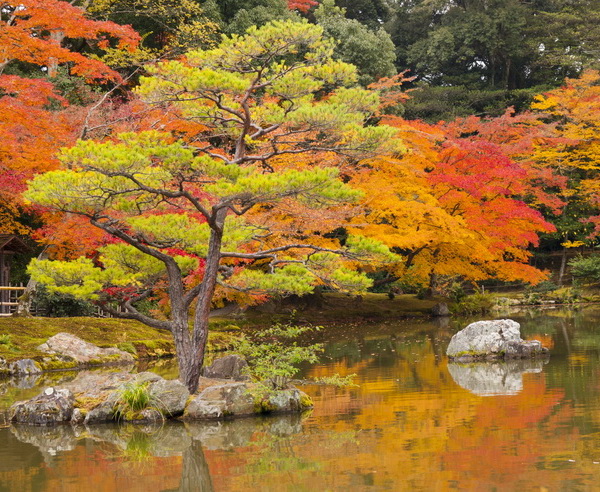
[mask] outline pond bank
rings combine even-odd
[[[130,354],[135,361],[149,360],[174,357],[175,353],[174,343],[170,334],[152,328],[135,321],[110,318],[91,318],[87,317],[65,318],[52,318],[34,317],[30,318],[9,317],[0,319],[0,357],[8,365],[19,360],[30,359],[40,363],[47,370],[58,370],[73,369],[74,365],[67,363],[61,364],[59,360],[43,362],[49,355],[38,348],[51,337],[61,333],[69,333],[101,348],[115,348]],[[228,349],[239,334],[239,328],[230,321],[216,321],[209,337],[208,348],[209,352],[218,352]],[[91,363],[87,366],[103,365],[107,361],[102,361],[98,364]]]

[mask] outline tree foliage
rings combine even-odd
[[[380,25],[373,31],[357,20],[346,18],[346,9],[336,7],[333,0],[323,0],[314,13],[319,25],[323,27],[326,35],[336,41],[335,55],[342,60],[357,67],[360,74],[360,81],[363,85],[367,85],[383,77],[389,77],[395,75],[396,71],[394,63],[396,58],[395,49],[390,37]]]
[[[67,65],[70,74],[91,81],[103,82],[120,80],[120,75],[96,58],[71,49],[77,40],[82,40],[96,48],[105,47],[111,43],[132,50],[138,41],[138,35],[130,29],[110,22],[99,22],[88,19],[84,11],[64,1],[54,0],[45,1],[27,0],[19,3],[3,3],[0,12],[1,27],[0,32],[0,130],[3,136],[0,147],[0,226],[4,233],[10,232],[27,233],[28,229],[20,218],[23,212],[20,194],[24,189],[26,181],[37,174],[57,167],[56,153],[60,147],[74,143],[81,115],[73,110],[67,110],[68,100],[61,95],[54,84],[60,66]]]
[[[242,292],[304,294],[322,282],[351,292],[369,286],[364,276],[345,267],[338,258],[391,258],[387,248],[364,238],[348,238],[344,244],[312,242],[305,231],[292,231],[283,226],[297,213],[309,209],[325,209],[358,200],[359,194],[339,180],[339,155],[358,156],[377,150],[396,132],[388,127],[363,127],[379,105],[377,94],[351,86],[356,79],[355,67],[332,59],[333,45],[322,37],[322,28],[307,23],[273,22],[261,28],[251,28],[245,36],[226,37],[216,49],[190,51],[184,60],[162,62],[148,69],[153,76],[142,78],[138,92],[146,101],[178,116],[186,133],[186,142],[163,132],[124,133],[104,142],[81,141],[60,156],[65,168],[36,177],[26,194],[29,200],[52,209],[82,216],[114,239],[98,249],[95,260],[83,257],[70,262],[34,261],[30,269],[33,277],[55,290],[104,302],[118,302],[126,311],[119,314],[174,333],[182,378],[191,389],[195,389],[204,355],[210,307],[217,284]],[[168,294],[167,317],[151,317],[137,310],[134,304],[162,289]],[[328,156],[329,162],[319,166],[314,160],[316,151]],[[190,334],[187,321],[193,308],[194,330]],[[338,88],[326,97],[320,93],[326,86]],[[303,162],[285,158],[294,155],[307,157]]]
[[[527,264],[531,254],[528,247],[538,244],[538,234],[555,230],[534,207],[542,205],[558,212],[563,204],[538,185],[559,186],[563,183],[546,168],[539,169],[531,162],[520,158],[540,137],[540,124],[527,117],[514,118],[508,114],[499,119],[485,120],[474,118],[448,125],[429,125],[388,117],[386,122],[399,128],[401,136],[410,150],[401,159],[379,158],[366,162],[352,182],[365,192],[366,214],[355,219],[355,224],[368,223],[361,231],[403,254],[404,261],[388,269],[390,279],[411,278],[413,282],[427,285],[440,276],[460,276],[473,282],[493,277],[506,281],[518,280],[536,283],[545,278],[545,274]]]

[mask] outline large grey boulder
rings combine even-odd
[[[149,389],[152,401],[158,410],[166,417],[175,417],[183,414],[190,395],[189,391],[185,385],[178,380],[166,380],[162,378],[150,384]]]
[[[58,333],[36,348],[43,352],[69,357],[73,359],[78,363],[82,365],[93,365],[120,364],[131,363],[135,360],[132,355],[128,353],[115,348],[100,348],[73,335],[66,333]]]
[[[212,386],[205,389],[188,404],[184,414],[184,419],[189,420],[219,419],[229,416],[244,416],[263,413],[278,413],[299,412],[313,407],[312,400],[306,394],[295,388],[276,390],[265,396],[256,396],[261,393],[255,389],[253,384],[237,382]]]
[[[70,422],[74,407],[74,398],[72,393],[66,389],[57,390],[51,387],[46,389],[43,393],[28,401],[23,401],[15,403],[10,409],[10,421],[18,423],[24,423],[32,425],[54,425],[59,423]]]
[[[539,359],[526,359],[524,360],[512,360],[471,364],[449,363],[447,368],[453,379],[458,385],[474,394],[481,396],[506,395],[514,395],[520,393],[523,389],[523,373],[537,373],[541,372],[546,361]]]
[[[248,385],[244,383],[228,383],[209,387],[205,389],[189,403],[185,411],[184,418],[189,420],[200,419],[217,419],[234,415],[241,416],[255,414],[255,407],[254,398],[249,391]]]
[[[207,378],[224,379],[233,379],[237,381],[248,379],[248,378],[244,370],[249,366],[245,359],[238,355],[232,354],[216,359],[210,366],[203,368],[203,376]]]
[[[510,319],[502,320],[480,321],[471,324],[453,336],[447,350],[447,354],[450,359],[464,362],[482,360],[517,359],[542,356],[547,354],[547,349],[543,348],[539,341],[524,341],[520,335],[520,324]]]

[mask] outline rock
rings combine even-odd
[[[248,384],[243,383],[230,383],[206,388],[188,404],[184,414],[184,418],[189,419],[216,419],[231,415],[241,416],[255,414],[255,407],[254,398],[249,392]]]
[[[86,416],[83,411],[79,408],[74,408],[71,418],[71,424],[75,425],[79,425],[84,423],[85,417]]]
[[[208,378],[223,379],[233,379],[237,381],[247,380],[247,377],[244,373],[244,369],[248,367],[248,365],[245,359],[238,355],[228,355],[217,359],[209,366],[203,369],[203,376]]]
[[[164,379],[156,373],[148,372],[141,372],[134,376],[132,380],[133,382],[141,384],[146,383],[155,383]]]
[[[41,373],[42,371],[39,365],[34,360],[30,359],[23,359],[15,361],[9,364],[8,369],[10,374],[24,376]]]
[[[74,379],[60,386],[66,388],[76,394],[91,398],[101,397],[112,391],[133,380],[137,376],[134,374],[122,372],[80,371]]]
[[[472,393],[481,396],[506,395],[515,395],[523,390],[523,373],[540,373],[546,361],[538,359],[527,359],[525,360],[510,360],[506,361],[470,364],[448,363],[448,369],[455,382]]]
[[[88,411],[85,417],[84,422],[85,425],[91,424],[102,423],[113,421],[114,417],[114,407],[115,401],[105,401]]]
[[[93,344],[86,342],[75,336],[67,333],[59,333],[48,339],[48,340],[36,348],[39,350],[51,354],[56,354],[74,359],[78,364],[85,365],[94,365],[117,364],[131,363],[135,360],[132,355],[128,353],[115,348],[100,348]]]
[[[69,422],[72,417],[74,401],[73,395],[68,389],[59,389],[50,392],[46,391],[29,401],[19,402],[15,403],[10,409],[10,419],[12,422],[32,424],[33,425],[53,425],[58,423]]]
[[[158,409],[154,408],[147,408],[139,411],[139,418],[135,418],[135,422],[142,423],[151,423],[164,421],[166,419],[163,415]]]
[[[253,385],[246,383],[230,383],[206,388],[188,404],[183,417],[188,420],[201,419],[218,419],[230,416],[243,416],[261,413],[276,413],[299,412],[313,407],[312,400],[306,394],[295,388],[275,391],[262,399],[253,396]]]
[[[266,400],[262,400],[262,410],[269,413],[274,413],[299,412],[313,407],[312,400],[306,394],[295,388],[289,388],[291,389],[280,390],[272,395]]]
[[[175,417],[183,414],[185,409],[186,404],[190,396],[190,394],[186,386],[178,380],[166,380],[161,378],[151,384],[149,388],[152,400],[160,412],[167,417]]]
[[[472,323],[454,335],[451,340],[446,353],[450,359],[464,362],[482,360],[513,359],[536,357],[545,355],[549,352],[537,341],[525,341],[521,339],[519,323],[509,319],[504,320],[482,321]]]
[[[435,317],[445,317],[450,316],[450,311],[446,303],[438,303],[431,308],[431,314]]]

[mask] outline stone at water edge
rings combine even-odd
[[[42,371],[37,362],[31,359],[23,359],[15,361],[9,364],[8,368],[10,375],[18,375],[23,376],[27,375],[38,374],[42,372]]]
[[[248,379],[248,376],[243,372],[248,366],[247,361],[239,355],[231,354],[217,359],[209,366],[204,368],[202,374],[205,378],[224,379],[232,379],[239,381]]]
[[[185,411],[184,418],[189,420],[202,419],[217,419],[232,415],[252,415],[255,411],[254,398],[248,392],[248,386],[244,383],[230,383],[214,386],[210,386],[202,391],[189,403]]]
[[[207,387],[189,403],[184,414],[184,419],[189,420],[220,419],[226,417],[245,416],[263,413],[277,413],[300,412],[313,407],[312,401],[308,395],[295,388],[273,391],[275,392],[263,401],[257,401],[252,394],[253,385],[249,383],[241,383],[237,382]]]
[[[149,389],[151,397],[158,410],[166,417],[172,417],[182,415],[190,395],[189,391],[185,385],[178,380],[167,380],[161,379],[150,384]]]
[[[41,394],[31,400],[18,402],[11,406],[9,418],[11,422],[22,423],[33,425],[54,425],[59,423],[70,422],[74,407],[74,398],[72,393],[66,389],[62,389],[56,390],[52,388],[48,388]]]
[[[549,352],[543,347],[539,341],[524,341],[520,335],[520,324],[510,319],[503,320],[479,321],[471,324],[453,336],[447,350],[448,357],[452,360],[466,362],[476,360],[516,359],[533,357],[545,355]]]

